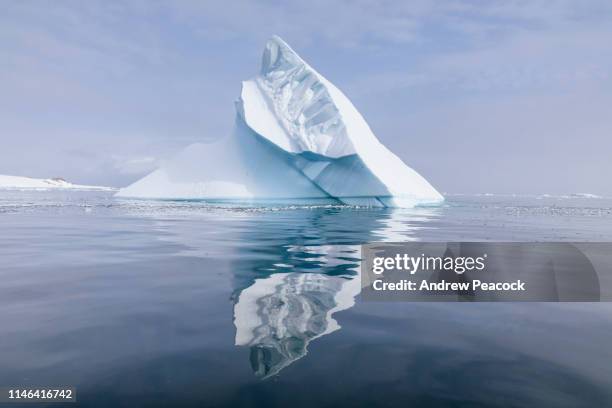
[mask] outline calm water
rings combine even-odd
[[[382,210],[332,207],[220,208],[196,202],[119,201],[106,192],[6,192],[0,192],[0,385],[74,385],[78,391],[79,407],[206,407],[210,406],[281,407],[343,406],[596,407],[612,406],[612,304],[373,303],[360,301],[357,275],[360,243],[378,241],[432,240],[559,241],[612,241],[612,200],[591,198],[451,196],[443,207],[402,210]]]

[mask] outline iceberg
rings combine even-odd
[[[381,207],[412,207],[418,204],[434,204],[443,201],[443,197],[420,175],[384,146],[376,137],[364,119],[346,96],[330,82],[309,65],[279,37],[274,36],[265,45],[260,73],[256,77],[243,82],[240,96],[236,102],[236,116],[234,130],[231,135],[215,143],[191,145],[162,167],[140,180],[118,192],[118,196],[135,198],[269,201],[288,201],[292,203],[320,203],[358,205]]]

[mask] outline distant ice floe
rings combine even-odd
[[[5,190],[41,191],[54,190],[91,190],[112,191],[116,189],[109,187],[73,184],[61,178],[41,179],[16,176],[0,175],[0,190],[4,189]]]
[[[603,199],[604,197],[599,195],[588,193],[573,193],[571,194],[559,195],[543,194],[536,197],[539,198],[544,198],[565,199],[573,199],[577,198],[592,199]]]
[[[444,195],[448,197],[453,197],[455,196],[460,197],[464,196],[469,197],[469,196],[478,197],[502,197],[527,198],[544,199],[548,198],[553,199],[575,199],[579,198],[588,199],[602,199],[607,198],[600,195],[589,193],[582,193],[560,194],[550,194],[546,193],[542,194],[521,194],[483,193],[449,193],[445,192]]]
[[[233,134],[215,143],[198,143],[190,146],[156,171],[118,192],[118,196],[136,198],[274,201],[283,200],[290,202],[377,207],[412,207],[422,204],[436,204],[443,201],[443,196],[420,175],[384,146],[376,137],[362,116],[343,93],[302,59],[281,39],[275,36],[266,43],[259,75],[242,83],[241,94],[236,103],[237,114]]]

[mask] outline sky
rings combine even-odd
[[[152,171],[189,144],[214,140],[230,134],[235,114],[234,105],[242,81],[257,74],[265,41],[275,33],[288,42],[306,61],[336,85],[352,100],[380,140],[439,190],[448,193],[556,194],[589,193],[612,197],[612,1],[568,1],[554,0],[504,1],[230,1],[5,1],[0,14],[0,174],[40,177],[62,177],[74,183],[125,186]]]

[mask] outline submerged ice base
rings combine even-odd
[[[345,95],[304,61],[285,43],[278,37],[274,37],[266,43],[260,75],[243,83],[240,97],[236,103],[237,115],[233,134],[217,143],[191,145],[171,161],[146,177],[119,191],[118,196],[141,198],[266,201],[287,200],[291,201],[383,207],[410,207],[420,204],[440,203],[444,199],[425,179],[379,142],[363,118]]]

